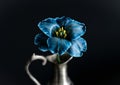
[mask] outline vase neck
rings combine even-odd
[[[55,68],[55,75],[60,77],[61,78],[66,78],[67,76],[67,65],[65,64],[59,64],[61,65],[56,65]]]
[[[70,85],[69,82],[70,84],[69,76],[68,78],[67,71],[67,64],[62,64],[58,65],[55,65],[54,76],[54,81],[52,82],[55,82],[51,85]]]

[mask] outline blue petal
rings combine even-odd
[[[65,27],[67,31],[69,34],[68,33],[69,36],[72,40],[75,39],[79,38],[80,36],[84,35],[84,34],[86,31],[86,27],[84,23],[80,23],[80,22],[74,20],[70,20],[66,25],[66,27]]]
[[[67,41],[67,40],[54,37],[53,38],[49,38],[47,42],[48,43],[48,47],[52,54],[53,53],[59,53],[59,55],[63,55],[70,47],[71,46],[71,42]]]
[[[39,50],[44,51],[42,52],[48,51],[47,41],[48,37],[44,34],[42,33],[38,34],[37,34],[34,39],[34,44],[37,45]]]
[[[81,57],[83,55],[83,51],[84,53],[87,49],[87,43],[83,38],[79,38],[75,40],[72,40],[72,45],[68,51],[67,51],[71,56],[76,57]]]
[[[52,37],[53,32],[57,29],[60,28],[55,19],[53,18],[48,18],[44,20],[38,24],[38,28],[39,27],[41,31],[44,31],[42,32],[48,36],[48,37]]]
[[[64,17],[57,17],[55,18],[57,23],[58,23],[60,27],[65,27],[67,23],[70,23],[68,22],[72,20],[72,19],[68,17],[62,16]]]

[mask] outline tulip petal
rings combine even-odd
[[[42,33],[40,33],[36,35],[34,39],[34,44],[37,45],[39,50],[44,51],[42,52],[48,51],[47,41],[48,37],[44,34]]]
[[[67,23],[69,23],[72,19],[70,17],[66,17],[65,16],[61,17],[57,17],[56,20],[57,24],[58,23],[60,27],[65,27]]]
[[[86,31],[86,27],[84,23],[80,23],[80,22],[74,20],[70,20],[66,25],[65,27],[68,33],[70,38],[72,39],[70,40],[76,39],[83,35],[84,35],[84,34]]]
[[[41,31],[49,37],[52,37],[53,32],[57,29],[60,28],[55,19],[53,18],[48,18],[44,20],[39,23],[38,26]]]
[[[63,55],[70,47],[71,46],[71,42],[68,41],[64,39],[62,39],[55,37],[51,37],[53,38],[48,38],[47,43],[48,43],[48,47],[52,54],[53,53],[59,53],[59,55]]]
[[[83,55],[83,51],[84,53],[87,49],[87,45],[86,41],[82,38],[79,38],[75,40],[72,40],[72,45],[68,51],[67,51],[71,56],[76,57],[81,57]]]

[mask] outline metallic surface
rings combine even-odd
[[[54,73],[54,77],[52,81],[47,84],[50,85],[73,85],[73,84],[69,78],[67,74],[67,63],[74,57],[70,57],[68,60],[61,64],[54,64],[55,66],[54,70],[55,68]],[[41,85],[41,83],[30,73],[29,68],[29,67],[31,63],[32,62],[36,60],[42,60],[43,61],[42,65],[46,65],[47,61],[47,60],[53,63],[54,63],[54,62],[56,59],[56,54],[47,56],[47,57],[42,56],[33,54],[31,60],[27,62],[29,63],[27,63],[25,68],[28,75],[33,82],[37,85]]]

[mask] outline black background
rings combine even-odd
[[[86,53],[84,53],[83,57],[79,58],[75,58],[68,64],[69,68],[68,69],[68,73],[71,79],[74,83],[76,85],[120,85],[120,58],[119,54],[120,46],[120,11],[120,1],[118,0],[58,0],[23,0],[0,0],[0,85],[35,85],[29,78],[25,71],[25,65],[32,55],[32,53],[41,54],[43,55],[45,53],[39,52],[37,48],[33,43],[34,37],[39,31],[38,27],[37,26],[38,22],[48,17],[54,17],[67,16],[84,23],[86,24],[87,30],[86,34],[83,36],[87,41],[88,45],[88,49]],[[44,67],[41,66],[41,62],[37,61],[31,65],[31,71],[34,75],[34,76],[38,78],[39,81],[42,81],[43,85],[51,79],[53,73],[52,72],[52,65],[53,64],[49,63]]]

